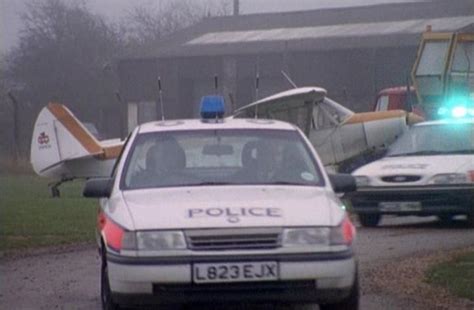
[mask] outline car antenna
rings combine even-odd
[[[286,78],[286,79],[293,87],[294,88],[298,88],[296,84],[284,70],[281,70],[282,75]]]
[[[215,94],[218,95],[218,85],[219,87],[218,82],[218,75],[216,74],[215,73],[214,80]]]
[[[159,75],[158,78],[158,82],[159,94],[159,98],[161,110],[161,120],[164,121],[165,119],[164,113],[164,109],[162,93],[161,77]]]
[[[410,79],[408,75],[407,74],[406,83],[406,90],[405,105],[405,109],[409,112],[413,112],[413,104],[411,98],[411,94]]]
[[[257,62],[256,69],[255,86],[255,101],[258,101],[259,95],[259,65]],[[258,104],[256,104],[255,107],[255,119],[257,119],[258,115]]]

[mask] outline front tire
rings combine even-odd
[[[358,217],[359,221],[363,227],[376,227],[379,223],[381,219],[381,215],[379,214],[358,214]]]
[[[113,302],[111,292],[110,285],[108,277],[108,268],[107,264],[105,251],[106,251],[104,246],[103,245],[102,255],[101,278],[101,288],[100,293],[102,309],[105,310],[118,310],[121,308]]]
[[[352,288],[349,296],[343,300],[337,303],[329,304],[325,304],[319,305],[320,309],[321,310],[358,310],[359,308],[359,297],[360,299],[359,282],[358,276],[356,273],[356,276],[354,284]]]
[[[472,211],[466,215],[467,219],[466,217],[468,223],[468,227],[473,228],[474,228],[474,211]]]

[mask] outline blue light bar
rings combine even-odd
[[[225,109],[224,98],[221,96],[215,95],[206,96],[202,97],[201,101],[200,112],[202,119],[214,119],[223,118],[225,113]]]

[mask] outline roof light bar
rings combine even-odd
[[[225,108],[224,99],[222,96],[214,95],[206,96],[201,98],[200,114],[202,119],[210,120],[211,119],[222,119],[225,113]]]

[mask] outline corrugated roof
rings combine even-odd
[[[474,15],[462,16],[431,19],[421,19],[389,22],[369,23],[361,23],[337,25],[308,27],[283,28],[241,31],[227,31],[206,33],[185,43],[187,45],[218,44],[273,41],[288,41],[304,39],[309,39],[346,37],[363,36],[384,35],[410,33],[420,33],[424,31],[427,25],[431,25],[437,31],[450,31],[462,28],[468,25],[474,21]]]
[[[144,57],[157,57],[231,55],[302,50],[322,50],[417,45],[419,36],[428,24],[432,25],[433,31],[454,31],[472,24],[474,20],[474,0],[434,0],[415,3],[401,3],[352,8],[343,8],[269,14],[259,14],[208,18],[197,24],[172,35],[150,50]]]

